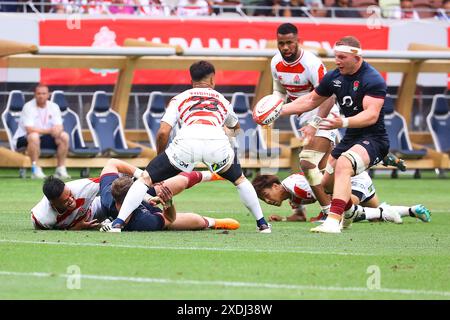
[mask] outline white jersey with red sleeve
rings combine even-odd
[[[291,175],[284,179],[281,183],[285,190],[291,194],[290,203],[291,207],[295,210],[301,206],[304,200],[308,200],[308,203],[316,199],[314,194],[308,182],[303,173],[297,173]]]
[[[238,120],[229,101],[223,95],[211,88],[193,88],[183,92],[171,99],[164,115],[161,120],[174,127],[178,121],[182,129],[193,124],[202,124],[222,128],[224,125],[228,127],[233,127],[237,124]]]
[[[319,84],[326,72],[326,68],[320,59],[310,52],[301,49],[300,57],[298,59],[291,63],[286,62],[279,53],[272,58],[271,63],[271,70],[274,82],[279,85],[275,86],[284,88],[288,99],[292,101],[299,97],[312,91]]]
[[[274,91],[283,91],[280,93],[286,93],[288,101],[293,101],[299,97],[307,94],[314,90],[319,84],[326,72],[326,68],[320,59],[312,53],[305,50],[301,50],[300,57],[292,63],[286,62],[279,53],[272,58],[271,63],[271,70],[274,83]],[[318,107],[300,115],[297,119],[302,126],[318,113]],[[327,138],[334,143],[338,130],[318,130],[315,135]],[[339,108],[335,105],[330,111],[339,114]]]
[[[91,179],[79,179],[66,183],[66,185],[70,190],[75,199],[76,205],[75,210],[68,210],[63,213],[59,213],[53,208],[48,199],[44,196],[38,204],[31,209],[31,219],[35,229],[66,229],[70,228],[80,221],[84,220],[88,221],[93,219],[94,213],[92,210],[92,205],[96,197],[99,192],[100,186],[98,177]]]

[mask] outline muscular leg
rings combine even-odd
[[[62,131],[58,137],[55,137],[55,142],[57,146],[57,165],[58,167],[65,166],[65,161],[67,157],[69,146],[69,136],[66,132]]]
[[[234,184],[238,190],[239,195],[242,202],[252,214],[255,218],[260,231],[260,232],[265,233],[270,233],[271,231],[265,219],[255,190],[253,186],[243,174],[239,163],[238,163],[235,154],[235,159],[231,165],[223,169],[219,174],[221,176]]]
[[[370,160],[369,155],[364,147],[359,145],[355,145],[347,151],[347,156],[344,152],[337,160],[334,172],[335,180],[340,182],[335,184],[334,185],[330,213],[323,224],[310,230],[313,232],[340,233],[340,228],[339,224],[342,219],[343,213],[352,208],[351,195],[351,177],[355,174],[354,165],[356,170],[361,170],[361,167],[368,167]],[[352,157],[348,152],[353,153]]]
[[[34,132],[27,135],[27,153],[31,159],[32,162],[36,162],[39,158],[40,152],[40,138],[38,133]]]
[[[330,197],[325,192],[321,184],[322,176],[319,170],[319,164],[327,159],[327,156],[331,148],[331,141],[327,138],[315,136],[304,148],[300,154],[300,166],[306,177],[316,198],[319,203],[324,214],[328,214],[330,203]]]
[[[326,167],[324,175],[322,179],[322,186],[325,192],[329,194],[332,194],[334,185],[334,169],[336,165],[337,160],[332,157],[329,157]]]
[[[169,230],[202,230],[208,228],[208,221],[201,216],[197,214],[193,213],[177,213],[177,216],[175,221],[166,228]]]

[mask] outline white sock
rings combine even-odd
[[[375,208],[365,207],[364,209],[366,217],[366,220],[376,219],[380,219],[381,215],[381,208]]]
[[[256,192],[254,188],[250,182],[246,178],[245,181],[240,184],[236,186],[241,200],[247,208],[250,211],[257,221],[264,217]]]
[[[144,183],[138,180],[133,183],[128,192],[122,204],[121,208],[119,212],[118,218],[124,221],[126,221],[131,214],[140,204],[143,200],[147,192],[148,188]]]
[[[207,228],[211,228],[215,226],[215,220],[214,218],[204,217],[203,218],[207,221],[208,225]]]
[[[201,171],[202,177],[202,182],[209,181],[211,180],[212,176],[212,172],[208,171]]]
[[[327,205],[325,206],[320,206],[321,208],[322,213],[326,215],[329,213],[331,205]]]
[[[353,204],[349,210],[344,211],[344,215],[345,219],[354,219],[363,213],[364,213],[364,209],[361,206]]]
[[[402,206],[391,206],[391,208],[392,208],[399,213],[401,217],[410,216],[410,215],[409,211],[410,207]],[[414,213],[414,210],[413,211]]]

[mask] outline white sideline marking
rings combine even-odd
[[[180,250],[203,251],[214,251],[221,252],[225,251],[232,252],[250,252],[273,253],[295,253],[304,254],[327,255],[361,256],[373,256],[376,254],[366,253],[338,252],[309,251],[291,249],[293,250],[285,249],[277,250],[265,249],[243,248],[224,248],[214,247],[216,248],[208,247],[173,247],[155,246],[133,245],[90,243],[76,243],[44,241],[30,241],[20,240],[0,239],[0,243],[13,243],[26,244],[49,245],[72,246],[101,247],[121,248],[138,249],[163,250]]]
[[[446,291],[439,291],[417,290],[408,289],[388,288],[375,289],[373,290],[363,287],[349,287],[327,286],[297,285],[282,284],[264,283],[246,282],[216,281],[186,280],[177,280],[161,278],[130,277],[99,275],[80,274],[80,278],[84,279],[104,281],[118,281],[140,283],[157,283],[181,285],[203,285],[214,286],[237,287],[263,288],[274,289],[305,290],[330,291],[348,291],[370,293],[388,293],[412,295],[434,295],[450,297],[450,292]],[[53,277],[67,278],[74,275],[69,274],[59,274],[39,272],[32,272],[28,273],[24,272],[20,272],[0,271],[0,276],[38,277],[42,278]]]

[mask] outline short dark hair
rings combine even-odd
[[[336,45],[343,45],[350,46],[358,48],[361,48],[361,44],[359,40],[356,37],[352,36],[345,36],[336,42]]]
[[[122,204],[127,193],[131,187],[133,183],[133,179],[129,176],[124,176],[117,178],[112,184],[111,189],[111,193],[114,200],[117,204]]]
[[[279,34],[285,35],[291,33],[296,35],[298,34],[298,30],[296,26],[290,23],[283,23],[278,27],[277,32]]]
[[[200,81],[206,77],[212,74],[215,74],[215,69],[212,63],[202,60],[192,64],[190,67],[190,75],[192,80],[195,81]]]
[[[65,187],[65,183],[61,180],[53,176],[48,176],[44,181],[43,188],[43,192],[49,201],[51,201],[55,200],[59,198],[63,192]]]
[[[40,84],[37,84],[35,88],[35,92],[38,90],[36,89],[43,88],[47,88],[49,91],[49,88],[46,84],[42,83],[38,83]]]
[[[258,175],[253,179],[252,184],[257,194],[258,198],[263,199],[262,193],[264,189],[270,188],[275,184],[281,184],[281,183],[278,177],[274,175]]]

